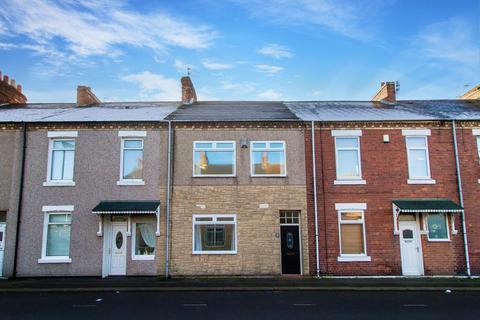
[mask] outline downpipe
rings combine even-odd
[[[165,276],[167,280],[169,277],[169,256],[170,226],[171,196],[171,170],[172,158],[171,160],[172,154],[171,150],[172,142],[172,128],[171,121],[168,121],[168,140],[167,163],[167,190],[166,213],[166,244],[165,251],[166,249],[165,258]]]
[[[462,186],[462,182],[460,168],[459,158],[458,153],[458,149],[456,133],[456,124],[455,120],[452,120],[452,131],[454,146],[455,161],[456,165],[457,179],[460,206],[464,209],[463,189]],[[466,227],[465,214],[463,209],[461,215],[464,246],[464,250],[466,266],[467,276],[471,279],[471,274],[469,254],[467,234]]]
[[[317,206],[318,202],[317,189],[316,164],[315,149],[315,121],[311,121],[311,134],[312,138],[311,139],[312,159],[313,179],[314,201],[314,209],[315,231],[315,239],[316,261],[316,276],[320,278],[320,268],[319,247],[319,243],[318,220],[318,210]]]

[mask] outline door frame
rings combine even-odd
[[[415,214],[415,221],[399,221],[399,236],[400,254],[402,273],[403,276],[423,276],[424,274],[424,259],[422,246],[422,242],[420,230],[419,218],[418,214]],[[414,224],[414,231],[416,234],[416,243],[419,249],[418,253],[419,271],[420,271],[418,275],[405,275],[403,269],[403,263],[402,240],[402,234],[401,224],[404,223],[409,223]]]
[[[1,260],[0,269],[0,278],[4,277],[3,276],[3,272],[5,263],[5,257],[6,239],[6,223],[4,222],[0,222],[0,228],[3,228],[3,240],[2,238],[3,246],[3,256]]]
[[[288,276],[291,274],[284,274],[282,271],[282,249],[281,240],[282,242],[281,233],[281,227],[284,226],[290,226],[297,227],[299,232],[298,231],[299,241],[299,250],[300,256],[299,254],[300,264],[300,273],[297,275],[303,275],[303,256],[302,239],[302,235],[300,225],[301,227],[301,212],[299,212],[299,223],[280,223],[280,233],[279,237],[280,249],[280,253],[279,257],[280,261],[280,274],[283,276]]]
[[[103,278],[110,276],[127,276],[127,267],[128,245],[128,221],[109,221],[105,219],[107,223],[104,223],[104,239],[103,248],[102,275]],[[125,243],[125,274],[121,275],[111,275],[112,248],[114,239],[113,234],[113,226],[125,226],[125,235],[124,239]]]

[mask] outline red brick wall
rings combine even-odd
[[[466,225],[469,247],[469,252],[472,274],[480,275],[480,214],[479,212],[480,186],[478,179],[480,179],[480,164],[478,156],[478,152],[476,138],[473,134],[471,128],[462,128],[460,123],[457,130],[457,139],[460,163],[461,170],[465,212],[466,220]]]
[[[354,128],[363,130],[360,140],[362,173],[362,178],[367,181],[367,185],[333,185],[336,177],[334,139],[331,135],[331,129],[343,129],[339,127],[317,128],[315,133],[316,151],[320,254],[321,273],[336,275],[401,275],[401,264],[399,236],[393,234],[392,200],[398,198],[449,198],[458,204],[458,195],[452,133],[448,124],[437,124],[431,128],[431,135],[428,139],[432,179],[437,180],[435,185],[407,185],[408,169],[405,139],[400,128],[377,127],[373,128]],[[371,258],[372,262],[338,262],[339,250],[338,224],[335,203],[366,203],[365,222],[367,253]],[[463,251],[463,242],[460,217],[456,216],[456,225],[459,234],[451,236],[452,241],[439,243],[428,242],[425,235],[421,235],[424,260],[425,275],[446,275],[461,274],[465,272],[465,261]],[[310,256],[311,270],[315,271],[315,241],[311,152],[311,135],[309,131],[306,135],[306,156],[308,205],[309,211]],[[383,143],[383,134],[390,135],[390,143]]]

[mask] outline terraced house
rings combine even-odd
[[[0,81],[1,167],[4,179],[0,189],[0,239],[4,276],[70,276],[159,275],[163,276],[230,275],[469,275],[480,274],[480,219],[476,211],[480,186],[480,101],[472,99],[431,101],[396,101],[394,83],[384,83],[371,102],[288,102],[198,101],[191,79],[183,76],[181,102],[102,103],[88,87],[79,86],[76,104],[28,104],[19,87],[7,79]]]

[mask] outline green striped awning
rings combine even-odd
[[[448,199],[438,198],[433,199],[398,199],[392,201],[395,206],[397,206],[400,211],[405,213],[412,212],[462,212],[463,208],[452,201]]]
[[[113,214],[118,215],[141,214],[156,214],[160,204],[160,201],[138,200],[118,200],[114,201],[101,201],[92,211],[92,213],[97,214]]]

